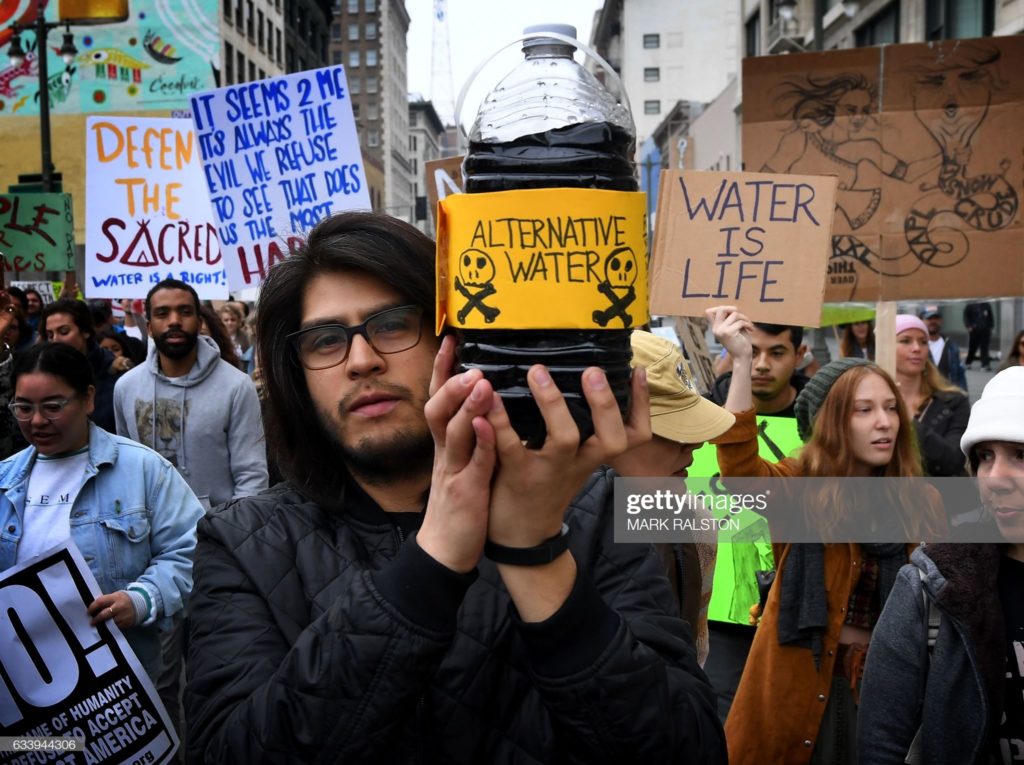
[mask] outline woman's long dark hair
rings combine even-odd
[[[368,274],[400,292],[412,303],[423,307],[426,318],[435,315],[435,259],[433,242],[413,226],[385,215],[367,212],[348,212],[335,215],[319,223],[309,234],[304,245],[271,269],[261,288],[257,312],[257,351],[263,374],[265,393],[265,430],[271,458],[276,462],[284,476],[310,497],[330,507],[338,502],[348,474],[341,462],[336,443],[326,431],[309,394],[304,373],[286,336],[301,328],[303,296],[309,284],[321,274],[356,271]]]

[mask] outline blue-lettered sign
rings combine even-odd
[[[218,234],[232,291],[257,285],[275,262],[282,260],[315,224],[336,211],[371,208],[344,67],[336,66],[203,92],[192,98],[192,113],[209,194],[218,222]]]

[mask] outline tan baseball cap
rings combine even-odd
[[[655,435],[681,443],[694,443],[708,441],[727,431],[735,421],[734,415],[721,407],[703,398],[697,391],[687,362],[678,347],[669,340],[645,331],[636,330],[631,334],[632,366],[646,367],[650,401],[652,431]]]

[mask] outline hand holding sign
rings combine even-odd
[[[668,171],[662,173],[652,262],[651,311],[658,314],[692,316],[725,301],[733,301],[754,320],[816,326],[820,318],[837,181],[835,177]]]
[[[112,618],[116,625],[123,630],[134,626],[136,622],[134,608],[130,598],[126,592],[120,591],[99,596],[89,605],[87,610],[90,617],[92,626],[97,626]]]
[[[718,306],[706,310],[706,314],[711,323],[711,328],[715,337],[723,346],[735,361],[745,361],[749,362],[752,356],[752,346],[748,333],[754,329],[752,322],[744,315],[736,310],[735,306]]]

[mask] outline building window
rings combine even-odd
[[[991,35],[994,27],[994,0],[926,0],[926,36],[928,40],[973,38]]]
[[[349,52],[348,61],[348,68],[358,68],[360,65],[360,53],[357,49]]]
[[[282,48],[282,30],[278,28],[275,32],[276,40],[276,59],[278,66],[282,66],[282,55],[283,57]]]
[[[379,105],[375,102],[368,102],[367,105],[367,120],[374,121],[379,119]]]
[[[365,0],[364,8],[367,13],[375,13],[377,10],[377,5],[376,0]]]
[[[254,5],[252,0],[247,0],[247,15],[246,28],[247,36],[250,42],[255,42],[255,22]]]
[[[751,57],[760,56],[762,52],[761,45],[761,25],[760,12],[758,11],[752,15],[745,25],[745,56]]]
[[[411,112],[409,116],[409,127],[416,127],[418,123],[418,117],[416,112]]]
[[[343,51],[339,50],[332,50],[332,65],[341,65],[343,60]]]
[[[380,131],[375,129],[367,130],[367,146],[375,148],[380,145]]]
[[[365,25],[365,39],[369,40],[373,40],[377,39],[377,26],[376,22],[370,22]]]
[[[347,39],[351,42],[357,42],[359,39],[359,25],[356,23],[349,23],[347,29]],[[339,37],[336,39],[340,39],[340,23],[339,26]]]
[[[417,151],[417,136],[413,135],[410,135],[410,151]]]
[[[366,78],[366,92],[370,94],[374,94],[378,92],[379,86],[379,82],[377,76],[370,76]]]
[[[255,64],[252,60],[248,62],[248,66],[249,82],[256,81],[256,69]]]
[[[660,34],[643,34],[643,47],[646,49],[653,49],[660,48]]]
[[[660,100],[644,100],[644,114],[655,115],[661,113],[661,104]]]
[[[411,173],[415,175],[418,174],[418,160],[415,158],[410,158],[410,169]]]
[[[258,47],[262,52],[265,48],[265,34],[264,15],[262,10],[257,10],[257,39]]]
[[[656,67],[646,67],[644,70],[644,82],[656,82],[660,81],[660,68]]]
[[[360,104],[354,102],[352,106],[353,111],[353,115],[355,119],[359,119],[360,113]]]
[[[892,2],[855,31],[856,46],[861,47],[874,46],[899,42],[899,7],[898,2]]]
[[[341,23],[336,22],[331,25],[331,39],[335,41],[341,40]]]
[[[243,0],[237,0],[235,7],[235,27],[241,32],[244,26],[244,9]]]
[[[366,51],[366,66],[371,67],[377,66],[378,62],[378,55],[376,49],[371,49]]]
[[[237,78],[236,82],[240,83],[245,81],[245,58],[243,52],[239,50],[236,50],[236,74]]]
[[[232,0],[224,0],[223,6],[223,10],[224,18],[230,23],[232,16]]]
[[[224,45],[225,79],[223,84],[226,85],[234,84],[234,51],[233,46],[225,40]]]
[[[266,75],[265,70],[261,69],[259,69],[259,79],[262,80],[266,78]]]
[[[361,89],[362,79],[359,77],[354,77],[348,80],[349,90],[350,95],[358,95],[361,93]]]
[[[349,14],[358,14],[359,10],[359,0],[348,0],[347,6],[347,10]]]

